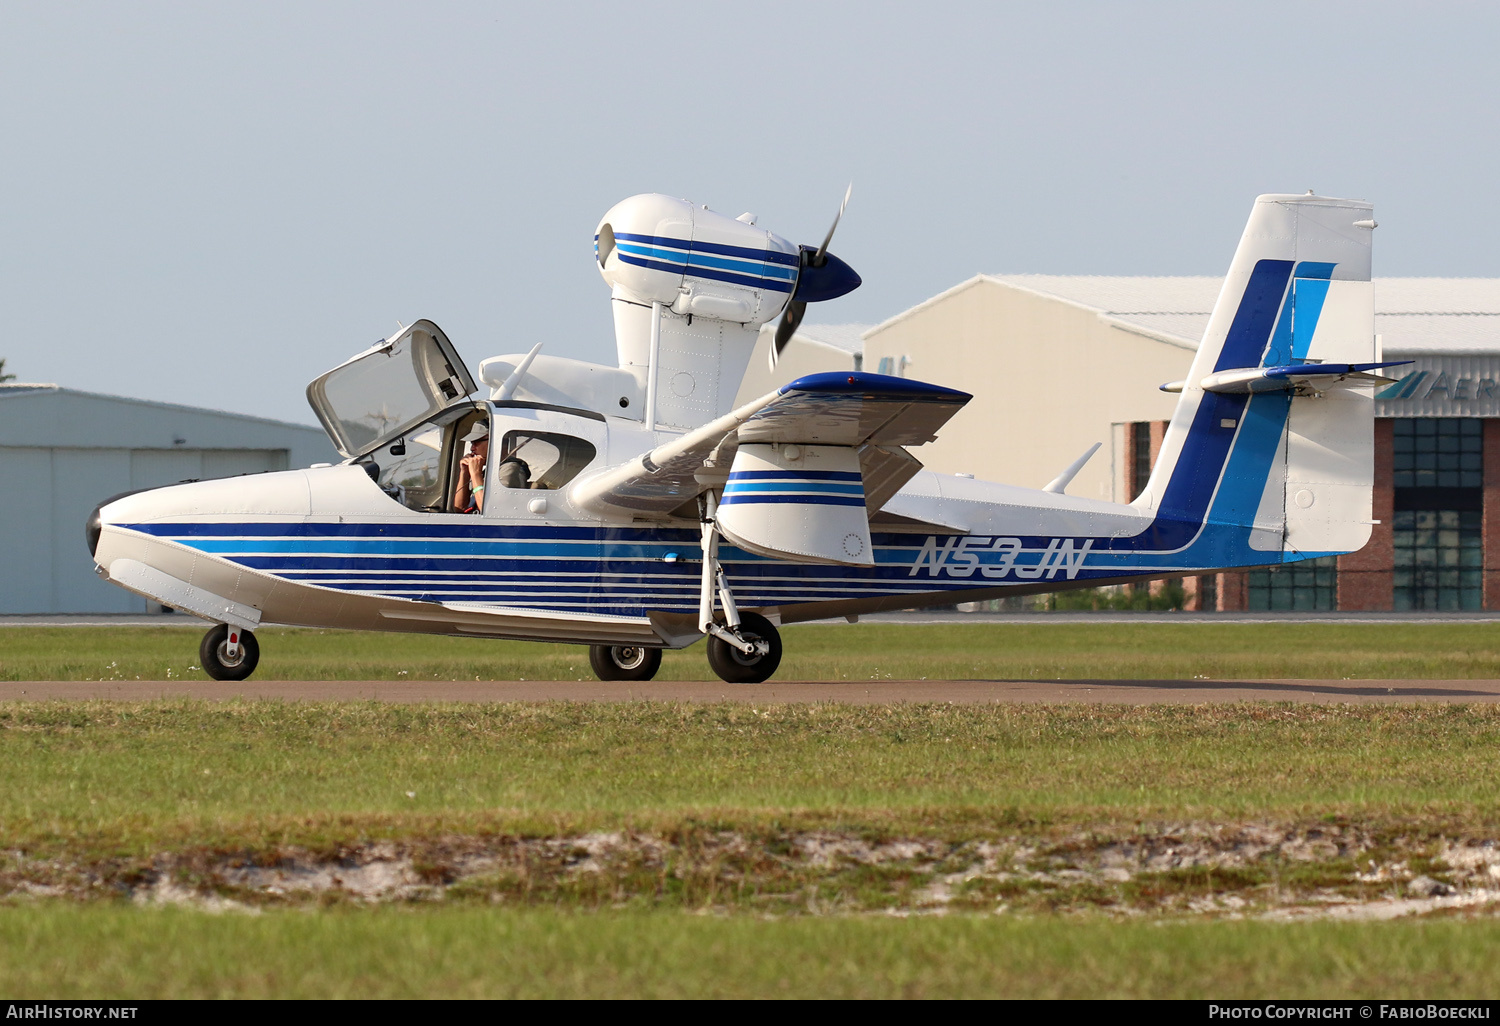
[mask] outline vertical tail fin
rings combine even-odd
[[[1257,198],[1168,429],[1147,489],[1135,502],[1155,510],[1161,542],[1184,545],[1195,539],[1213,549],[1201,554],[1205,565],[1251,565],[1359,549],[1368,540],[1373,469],[1373,401],[1370,385],[1351,380],[1320,390],[1272,376],[1234,392],[1208,377],[1307,364],[1348,364],[1374,361],[1373,295],[1370,283],[1372,208],[1367,202],[1313,196],[1267,195]]]

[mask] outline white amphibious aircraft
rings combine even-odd
[[[710,666],[727,682],[761,682],[774,674],[782,654],[779,625],[815,619],[1293,561],[1358,550],[1371,534],[1373,386],[1383,381],[1373,331],[1370,205],[1308,194],[1259,196],[1186,379],[1161,387],[1181,394],[1146,491],[1126,505],[1066,495],[1087,454],[1040,491],[930,472],[907,451],[928,441],[971,396],[940,385],[860,372],[810,374],[736,409],[732,404],[761,326],[781,315],[772,360],[794,331],[807,303],[835,298],[860,284],[858,276],[823,245],[799,247],[755,224],[661,195],[638,195],[610,209],[596,231],[596,260],[611,290],[620,365],[614,368],[531,352],[483,361],[486,401],[442,330],[422,319],[313,381],[307,397],[346,462],[300,470],[180,484],[116,497],[94,511],[87,538],[101,577],[215,624],[199,647],[204,669],[217,680],[245,679],[259,659],[254,631],[262,622],[590,644],[593,670],[604,680],[650,680],[665,650],[707,638]],[[485,427],[492,441],[479,499],[459,487],[466,449]]]

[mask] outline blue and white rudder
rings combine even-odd
[[[1370,363],[1376,360],[1371,269],[1372,206],[1366,202],[1307,195],[1258,196],[1171,420],[1150,483],[1134,504],[1152,511],[1158,525],[1180,524],[1180,537],[1211,546],[1202,565],[1257,565],[1358,550],[1370,537],[1373,472],[1373,385],[1354,378],[1328,386],[1289,388],[1281,377],[1305,365]],[[1223,390],[1222,381],[1259,377],[1236,392]]]

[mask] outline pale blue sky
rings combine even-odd
[[[608,294],[591,261],[591,230],[614,201],[644,190],[678,194],[734,215],[752,209],[763,225],[800,242],[819,241],[849,180],[856,192],[833,248],[866,278],[861,291],[809,311],[809,322],[880,321],[978,272],[1222,274],[1255,194],[1309,189],[1377,203],[1376,275],[1500,276],[1495,245],[1500,9],[1491,4],[1187,3],[377,3],[0,3],[0,299],[8,322],[0,353],[20,378],[312,422],[302,392],[308,379],[418,316],[441,324],[470,363],[545,341],[548,353],[614,362]]]

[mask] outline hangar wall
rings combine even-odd
[[[814,373],[862,369],[863,334],[873,326],[868,324],[807,325],[798,329],[781,354],[774,369],[770,366],[769,357],[777,325],[774,321],[762,328],[736,398],[736,406],[756,399],[800,377]]]
[[[947,424],[936,440],[915,453],[929,468],[946,473],[970,473],[982,479],[1040,488],[1097,441],[1105,444],[1067,489],[1072,495],[1126,501],[1115,493],[1126,455],[1116,423],[1170,418],[1177,397],[1159,391],[1156,385],[1184,377],[1196,347],[1105,316],[1099,310],[981,276],[962,284],[866,332],[864,367],[970,391],[976,398]]]

